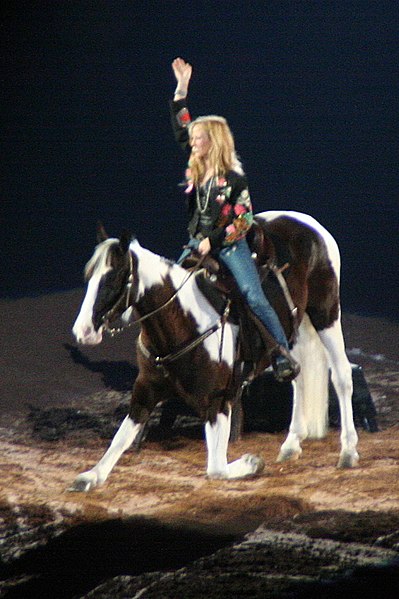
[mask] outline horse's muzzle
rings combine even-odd
[[[92,326],[83,326],[76,322],[72,330],[77,342],[83,345],[98,345],[102,340],[103,327],[102,326],[97,330]]]

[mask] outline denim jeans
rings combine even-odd
[[[236,242],[228,247],[222,248],[219,253],[219,259],[228,269],[234,277],[243,296],[247,302],[250,308],[280,345],[288,349],[288,342],[281,324],[276,313],[264,294],[256,267],[246,240],[245,238]]]
[[[198,247],[200,242],[198,239],[194,238],[190,238],[190,239],[186,245],[186,247],[181,254],[178,259],[177,262],[179,265],[183,263],[185,259],[189,257],[192,252],[193,248],[195,251]]]
[[[221,249],[218,254],[217,258],[226,266],[233,276],[244,298],[253,312],[261,321],[270,333],[275,339],[277,343],[288,349],[288,343],[284,331],[277,315],[267,299],[262,289],[258,273],[246,240],[244,238],[227,247]],[[179,265],[190,255],[193,249],[197,249],[200,242],[195,238],[191,238],[177,261]]]

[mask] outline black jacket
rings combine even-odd
[[[223,177],[218,177],[210,191],[209,200],[209,208],[212,227],[212,231],[208,234],[212,250],[217,250],[224,246],[230,245],[239,239],[245,236],[253,221],[252,209],[246,176],[230,170]],[[171,120],[175,138],[189,157],[190,152],[188,127],[191,119],[185,99],[170,102]],[[197,190],[187,179],[186,193],[189,223],[188,230],[191,237],[199,233],[200,219],[200,213],[197,206]]]

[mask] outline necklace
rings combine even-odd
[[[213,185],[214,177],[211,177],[208,183],[207,191],[206,195],[205,202],[202,204],[199,191],[199,186],[196,187],[196,201],[198,210],[200,214],[204,214],[206,211],[208,207],[210,196],[210,192]]]

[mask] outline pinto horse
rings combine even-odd
[[[104,455],[92,469],[77,476],[70,490],[87,491],[104,483],[122,453],[138,440],[155,406],[178,395],[199,414],[205,424],[205,435],[208,455],[207,477],[229,479],[250,477],[259,473],[265,467],[262,458],[249,453],[228,464],[227,454],[231,423],[232,405],[241,382],[232,375],[237,365],[238,326],[218,313],[199,289],[196,280],[186,269],[143,248],[138,241],[125,234],[119,239],[107,238],[105,234],[86,266],[87,291],[72,331],[81,344],[99,344],[110,322],[121,316],[140,324],[141,331],[137,341],[139,373],[134,383],[129,411]],[[346,355],[340,320],[339,285],[340,256],[336,241],[316,220],[307,215],[295,212],[268,211],[257,215],[256,220],[263,230],[287,250],[291,264],[283,274],[298,312],[299,330],[292,350],[293,356],[301,364],[301,372],[293,383],[293,412],[288,434],[280,450],[278,461],[296,458],[302,453],[301,441],[308,437],[319,438],[325,435],[327,426],[328,388],[329,369],[338,396],[341,419],[341,450],[337,467],[354,467],[358,461],[357,439],[352,410],[352,378],[351,367]],[[288,333],[287,306],[283,296],[275,307]],[[269,357],[262,365],[262,370],[270,364]]]

